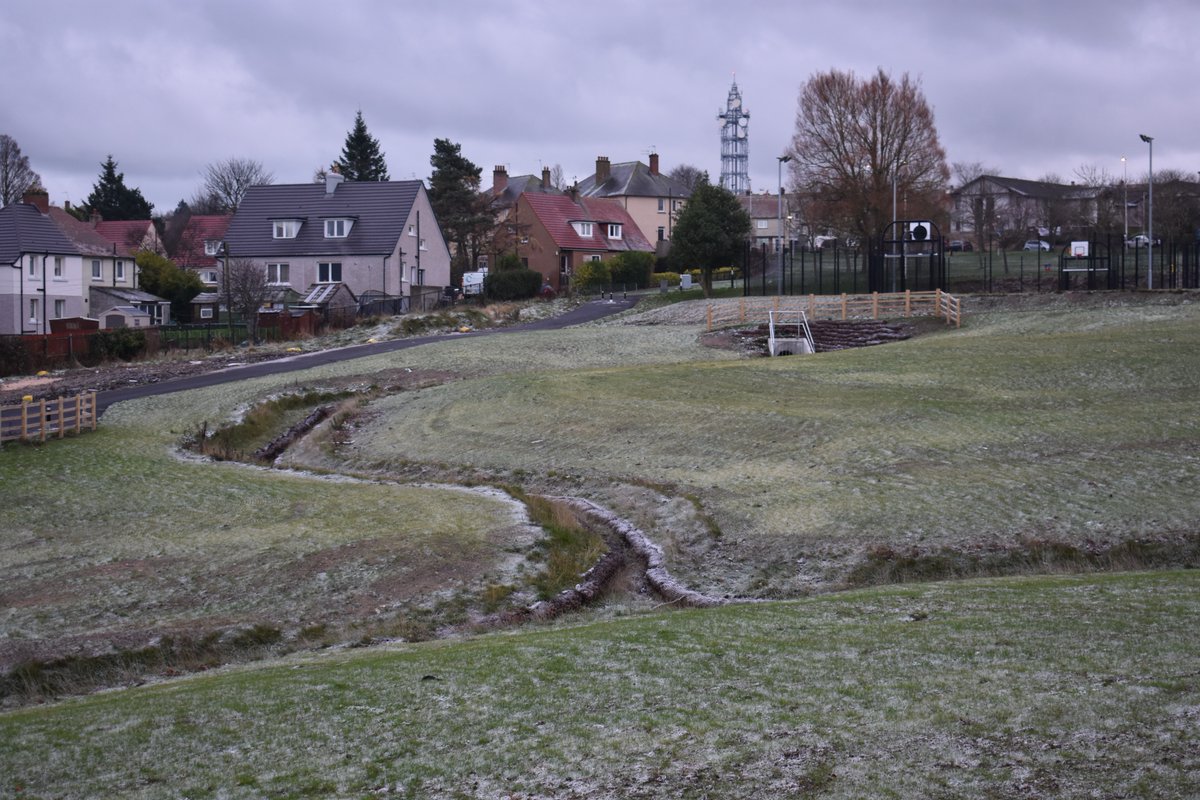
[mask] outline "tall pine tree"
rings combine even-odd
[[[377,139],[369,135],[361,110],[356,115],[354,126],[347,136],[341,156],[334,164],[340,174],[348,181],[388,181],[389,177],[384,156]]]
[[[461,154],[461,145],[446,139],[434,139],[434,152],[430,159],[433,170],[430,180],[429,197],[439,226],[455,249],[452,265],[452,281],[457,285],[463,272],[477,259],[480,241],[492,227],[493,219],[487,200],[480,192],[481,169]]]
[[[142,196],[140,189],[127,187],[124,182],[124,174],[116,172],[117,164],[110,153],[102,165],[99,178],[86,202],[90,210],[100,214],[105,221],[144,220],[151,218],[153,206]]]

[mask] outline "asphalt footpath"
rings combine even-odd
[[[303,370],[327,364],[402,350],[453,338],[477,338],[529,331],[556,330],[597,320],[633,308],[638,298],[589,301],[564,314],[519,325],[449,335],[443,334],[385,341],[332,349],[228,368],[198,375],[182,377],[160,382],[101,392],[97,396],[97,413],[102,414],[112,404],[140,398],[206,387],[264,376]]]

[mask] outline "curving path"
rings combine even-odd
[[[160,382],[101,392],[97,397],[97,414],[101,414],[114,403],[157,395],[200,388],[257,377],[301,370],[336,362],[401,350],[447,339],[445,334],[440,334],[344,347],[266,361]],[[464,334],[454,334],[458,338],[494,336],[521,331],[555,330],[589,322],[630,309],[636,304],[637,298],[617,300],[599,300],[587,302],[562,315],[508,327],[482,330]]]

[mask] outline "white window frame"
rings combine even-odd
[[[54,256],[53,277],[56,280],[64,280],[64,258],[61,256]]]
[[[66,299],[54,299],[54,319],[63,319],[66,315]]]
[[[266,264],[266,282],[271,285],[290,285],[290,270],[289,263],[284,262]]]
[[[609,239],[622,239],[622,225],[618,223],[608,223],[608,233],[607,235]]]
[[[325,238],[344,238],[348,237],[353,225],[353,220],[346,218],[334,218],[325,220],[324,231]]]
[[[759,219],[755,221],[756,223],[756,229],[760,230],[764,230],[768,228],[769,221],[765,219]]]
[[[100,259],[93,259],[91,263],[91,276],[93,280],[99,280],[103,278],[102,263]]]
[[[204,245],[204,251],[207,256],[215,256],[219,253],[220,247],[220,240],[205,240]]]
[[[278,239],[293,239],[297,237],[301,225],[301,221],[297,219],[277,219],[273,221],[273,238]]]
[[[124,282],[126,280],[125,273],[125,265],[124,261],[119,259],[114,261],[114,281]]]
[[[342,265],[341,262],[318,262],[317,279],[317,283],[329,284],[341,282]],[[333,273],[336,266],[337,277],[334,280]]]
[[[578,235],[585,238],[589,238],[593,236],[593,223],[589,221],[579,221],[571,223]]]
[[[602,256],[598,255],[590,255],[587,260],[590,262],[598,262],[602,261]]]
[[[28,277],[32,279],[36,279],[36,260],[35,256],[31,254],[29,257],[28,272]]]
[[[419,249],[423,251],[427,251],[426,239],[422,238],[419,241]]]
[[[201,271],[200,275],[202,282],[214,284],[218,283],[218,272],[215,270],[207,270]]]
[[[30,320],[36,322],[39,317],[39,303],[38,298],[29,298],[29,302]]]
[[[657,209],[658,213],[666,213],[666,200],[661,197],[657,199]]]
[[[201,306],[199,310],[199,317],[202,319],[212,319],[214,315],[213,313],[214,309],[210,306]]]

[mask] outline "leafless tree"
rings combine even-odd
[[[706,173],[699,168],[688,164],[680,164],[671,170],[668,174],[669,177],[686,187],[690,193],[699,182],[707,177]]]
[[[257,340],[258,320],[258,311],[269,299],[270,291],[265,268],[251,259],[234,257],[227,260],[223,270],[221,291],[224,296],[227,308],[230,312],[239,316],[246,322],[249,341],[253,342]]]
[[[880,69],[867,80],[859,80],[853,73],[834,70],[812,76],[801,89],[791,150],[791,172],[795,191],[813,194],[815,217],[828,219],[835,228],[864,240],[875,238],[891,218],[893,182],[906,199],[907,217],[935,219],[945,229],[945,216],[940,203],[950,176],[944,149],[940,145],[932,111],[917,82],[904,73],[898,81]]]
[[[551,186],[560,191],[565,191],[568,187],[561,164],[556,163],[551,169],[550,176]]]
[[[201,189],[188,200],[187,204],[190,212],[197,215],[217,215],[227,213],[232,210],[226,206],[223,200],[216,195],[203,189]]]
[[[953,162],[950,167],[954,182],[957,187],[961,188],[981,177],[989,175],[994,176],[999,175],[999,168],[985,165],[981,161],[967,162]]]
[[[222,212],[231,212],[236,210],[247,190],[252,186],[273,183],[274,175],[266,170],[260,162],[250,159],[233,157],[207,165],[202,173],[204,180],[202,194],[215,198],[222,206]]]
[[[7,134],[0,134],[0,207],[20,201],[26,192],[41,185],[40,175],[30,168],[28,157],[23,155],[17,142]]]

